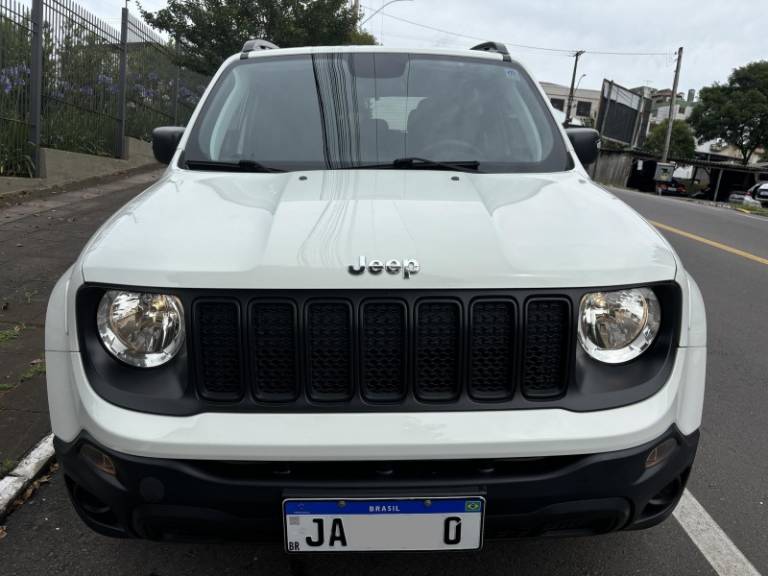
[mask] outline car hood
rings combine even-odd
[[[575,172],[552,174],[479,174],[433,171],[325,171],[277,174],[239,174],[170,170],[153,186],[116,213],[89,242],[80,259],[85,281],[145,287],[342,289],[347,288],[545,288],[623,285],[669,280],[675,277],[676,258],[672,249],[652,227],[621,201]],[[351,275],[347,268],[362,255],[369,259],[418,259],[422,270],[410,279],[388,273]]]

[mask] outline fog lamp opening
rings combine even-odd
[[[645,466],[646,469],[651,468],[661,463],[670,456],[677,446],[677,440],[674,438],[668,438],[659,444],[650,451],[646,459]]]
[[[116,468],[112,459],[106,454],[97,448],[89,444],[84,444],[80,449],[80,455],[91,463],[97,469],[111,476],[116,476]]]

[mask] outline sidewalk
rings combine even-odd
[[[115,180],[110,178],[83,188],[56,194],[35,195],[26,201],[12,206],[0,206],[0,477],[6,472],[50,430],[45,386],[44,335],[45,313],[49,294],[59,277],[73,262],[88,239],[113,212],[160,177],[162,170],[154,170]]]

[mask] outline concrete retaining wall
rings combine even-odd
[[[128,137],[128,155],[127,159],[121,159],[83,154],[47,148],[42,148],[40,158],[41,178],[26,178],[4,177],[0,178],[0,196],[15,193],[26,190],[32,190],[63,186],[92,178],[102,177],[138,168],[149,166],[160,166],[154,158],[150,143]]]

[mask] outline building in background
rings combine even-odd
[[[657,90],[648,86],[641,86],[632,89],[632,91],[642,96],[651,100],[651,108],[649,120],[646,132],[647,135],[656,126],[669,118],[670,112],[670,103],[672,94],[672,90],[668,89]],[[692,89],[688,91],[687,96],[681,92],[677,94],[675,120],[681,120],[688,121],[696,105],[695,97],[697,93]]]
[[[632,91],[642,96],[643,98],[652,99],[653,96],[658,90],[648,85],[644,85],[630,89]]]
[[[574,93],[571,117],[578,118],[585,126],[594,126],[597,118],[600,100],[600,90],[595,90],[582,88],[578,88]],[[541,86],[555,109],[565,112],[570,88],[568,86],[547,82],[540,82]]]

